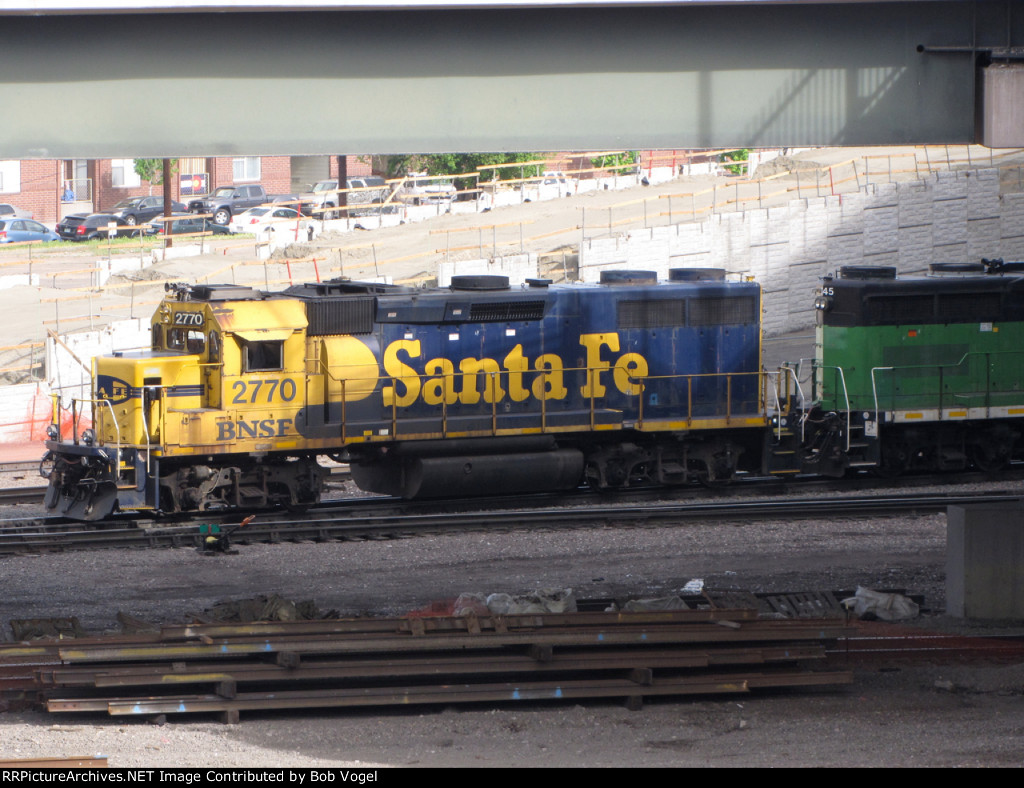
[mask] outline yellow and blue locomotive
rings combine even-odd
[[[72,406],[91,411],[92,426],[63,436],[55,418],[44,462],[47,509],[76,519],[97,520],[116,510],[170,512],[275,506],[304,507],[318,500],[324,475],[318,456],[350,463],[353,480],[366,491],[418,497],[564,489],[587,483],[604,489],[643,483],[721,482],[741,470],[762,470],[773,455],[766,447],[775,393],[761,365],[761,290],[753,281],[728,281],[715,269],[677,269],[664,282],[644,271],[606,271],[599,285],[557,285],[537,278],[516,289],[497,276],[454,277],[450,288],[428,290],[343,280],[301,285],[276,294],[234,285],[174,286],[152,317],[152,349],[95,358],[92,400]]]

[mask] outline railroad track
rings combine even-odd
[[[0,488],[0,505],[27,504],[40,504],[43,500],[44,495],[46,490],[46,486],[28,486],[20,487]]]
[[[856,624],[857,633],[834,644],[828,653],[828,659],[835,664],[873,665],[918,663],[949,664],[969,662],[1024,662],[1024,636],[1016,634],[1006,635],[969,636],[930,631],[893,622],[861,621]]]
[[[511,505],[520,500],[541,498],[568,502],[603,495],[613,501],[647,500],[680,497],[696,500],[714,499],[721,497],[763,496],[822,493],[827,495],[892,488],[893,481],[865,473],[859,476],[839,480],[816,477],[798,477],[792,480],[773,477],[740,477],[732,484],[719,488],[709,489],[697,486],[678,488],[624,488],[606,493],[596,492],[584,487],[575,491],[550,494],[516,496],[508,499]],[[963,484],[978,484],[993,481],[992,476],[976,471],[966,471],[933,476],[907,476],[899,480],[900,489]],[[0,504],[41,504],[46,490],[45,486],[0,487]],[[340,487],[352,479],[346,465],[330,468],[325,504],[331,504],[331,486]],[[0,474],[25,474],[38,471],[38,463],[32,462],[0,463]],[[996,477],[1000,481],[1024,481],[1024,463],[1015,463]],[[221,516],[214,512],[194,516],[204,521],[217,521]],[[492,496],[485,499],[475,499],[477,503],[484,501],[500,506],[501,496]]]
[[[798,498],[755,498],[725,501],[653,500],[631,503],[591,505],[567,504],[557,505],[549,499],[519,497],[517,508],[496,508],[496,502],[460,501],[407,502],[381,498],[357,499],[321,505],[301,516],[264,513],[232,537],[234,544],[341,541],[406,538],[418,535],[467,531],[545,528],[550,530],[589,527],[675,526],[694,521],[745,521],[852,516],[887,516],[901,514],[928,514],[945,511],[949,506],[1017,502],[1022,496],[1014,494],[911,494],[901,495]],[[178,524],[117,519],[100,525],[68,522],[54,518],[0,523],[0,554],[8,554],[83,549],[198,546],[198,527],[192,522]],[[228,520],[210,514],[204,521],[237,524],[242,515],[234,512]]]

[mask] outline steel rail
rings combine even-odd
[[[582,699],[620,697],[636,707],[647,697],[751,692],[759,689],[849,684],[853,674],[847,669],[806,669],[804,660],[822,665],[828,642],[854,634],[844,618],[765,620],[748,608],[718,610],[708,608],[697,610],[389,618],[165,627],[141,634],[45,641],[24,653],[29,644],[0,645],[0,666],[17,659],[14,669],[23,673],[26,661],[38,660],[32,674],[50,712],[106,712],[112,716],[218,712],[234,723],[240,712],[251,710]]]
[[[476,653],[471,663],[461,656],[388,655],[362,659],[309,659],[305,655],[297,666],[235,661],[154,664],[145,666],[113,667],[65,667],[38,670],[42,684],[66,687],[83,686],[97,688],[147,686],[157,681],[164,686],[182,686],[226,681],[245,682],[280,681],[289,683],[332,678],[354,679],[427,675],[442,676],[457,673],[465,675],[484,675],[514,672],[533,673],[555,673],[570,669],[607,670],[635,667],[636,653],[628,649],[609,648],[597,654],[577,649],[566,649],[554,652],[541,661],[532,653],[493,655]],[[705,648],[654,648],[645,650],[642,661],[647,667],[700,668],[741,664],[823,660],[827,652],[821,644],[801,645],[788,644],[784,646]]]
[[[238,722],[240,712],[255,710],[374,707],[458,703],[510,703],[618,698],[637,709],[645,698],[742,693],[784,687],[841,686],[853,682],[853,669],[879,660],[1020,660],[1024,641],[952,636],[894,624],[851,623],[842,617],[776,620],[759,617],[754,608],[698,609],[667,611],[380,618],[239,624],[221,623],[165,626],[138,633],[0,645],[0,678],[11,676],[10,686],[38,692],[48,711],[106,713],[112,716],[218,712],[226,722]]]
[[[69,757],[63,758],[57,757],[45,758],[8,759],[0,760],[0,769],[59,769],[82,768],[108,768],[108,760],[106,756],[83,756],[81,757]]]
[[[111,716],[240,711],[357,707],[402,706],[459,703],[557,701],[608,698],[633,698],[715,694],[746,694],[756,689],[849,684],[854,680],[849,671],[815,672],[794,670],[787,673],[756,673],[674,677],[642,683],[627,678],[538,681],[531,680],[484,684],[450,684],[446,685],[294,690],[241,693],[232,698],[210,695],[174,696],[165,698],[48,700],[45,707],[50,711],[107,711]]]

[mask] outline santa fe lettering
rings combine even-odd
[[[384,406],[408,407],[419,400],[431,405],[494,403],[503,401],[507,397],[516,403],[532,397],[538,400],[561,400],[567,396],[564,362],[557,354],[543,354],[532,360],[524,355],[522,345],[518,344],[501,359],[469,357],[459,360],[457,370],[453,359],[439,358],[427,360],[419,371],[411,364],[422,355],[421,340],[403,339],[389,343],[383,354],[384,371],[396,384],[382,388]],[[648,361],[639,353],[625,353],[613,359],[602,358],[603,349],[618,354],[620,345],[619,334],[614,333],[581,334],[580,343],[586,350],[586,382],[579,388],[582,397],[603,397],[607,393],[608,371],[616,391],[633,397],[643,392],[643,384],[630,382],[632,377],[645,377],[649,371]]]

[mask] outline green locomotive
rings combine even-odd
[[[837,277],[826,277],[815,305],[818,318],[812,402],[803,419],[805,471],[839,476],[848,468],[873,467],[888,476],[911,470],[949,470],[973,467],[994,473],[1013,459],[1024,417],[1024,264],[995,261],[972,264],[934,264],[928,277],[897,278],[895,267],[845,267]]]

